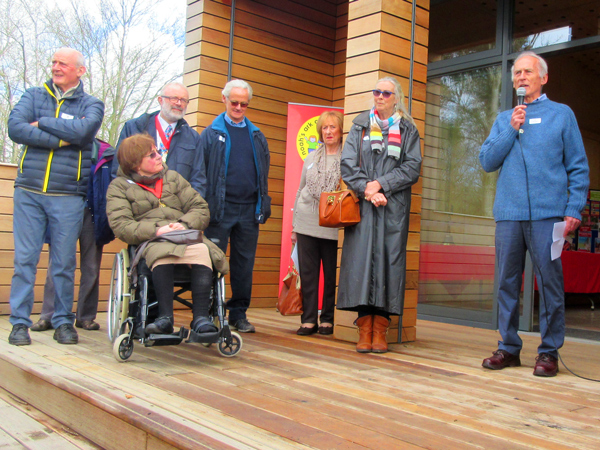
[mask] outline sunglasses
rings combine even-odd
[[[161,155],[156,151],[154,151],[149,154],[145,155],[145,157],[147,157],[151,159],[156,159],[161,158]]]
[[[249,103],[243,102],[234,101],[230,101],[230,104],[234,107],[238,107],[238,104],[242,108],[244,109],[248,107]]]
[[[386,99],[390,98],[391,95],[395,95],[394,92],[389,91],[385,90],[383,91],[378,89],[374,89],[372,92],[374,96],[374,97],[378,97],[382,95],[384,99]]]

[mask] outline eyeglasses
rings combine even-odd
[[[382,95],[384,99],[388,99],[391,95],[395,95],[394,92],[388,91],[386,90],[382,91],[378,89],[375,89],[371,92],[373,93],[374,97],[378,97]]]
[[[186,105],[190,102],[189,101],[188,99],[172,96],[161,96],[162,98],[167,99],[171,102],[174,103],[180,103],[185,106]]]
[[[147,157],[151,159],[156,159],[161,158],[161,155],[155,150],[149,154],[148,154],[143,157]]]
[[[234,101],[230,101],[231,105],[234,107],[240,106],[244,109],[248,107],[249,103],[243,102]]]

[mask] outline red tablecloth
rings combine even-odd
[[[600,253],[591,253],[571,251],[564,251],[561,256],[564,278],[564,284],[565,292],[570,293],[600,293]]]

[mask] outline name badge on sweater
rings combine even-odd
[[[219,140],[223,142],[225,142],[225,137],[221,136],[219,136]]]
[[[533,118],[529,120],[529,124],[540,124],[541,122],[541,118]]]
[[[73,117],[75,116],[64,113],[61,113],[61,118],[63,119],[67,119],[71,120],[75,118]]]

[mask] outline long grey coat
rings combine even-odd
[[[420,137],[417,128],[404,119],[400,122],[401,144],[401,156],[399,160],[387,156],[385,149],[380,155],[371,150],[369,135],[369,111],[355,117],[341,156],[341,172],[344,182],[357,193],[360,199],[361,223],[345,229],[337,302],[337,309],[357,310],[359,306],[372,306],[400,316],[403,310],[406,275],[406,248],[411,200],[411,186],[417,182],[421,165]],[[363,199],[367,182],[378,180],[388,201],[386,206],[376,207]],[[359,148],[362,148],[362,160],[359,166]],[[387,135],[384,139],[387,148]]]

